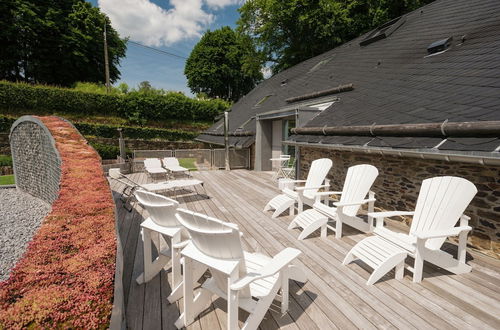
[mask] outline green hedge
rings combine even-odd
[[[87,123],[74,123],[75,127],[84,135],[89,135],[110,138],[114,138],[118,137],[118,128],[122,127],[123,136],[126,138],[139,139],[160,139],[172,141],[188,140],[193,140],[200,133],[173,129],[163,129],[139,127],[110,125]]]
[[[175,129],[164,129],[140,127],[129,126],[109,125],[89,123],[74,123],[75,127],[79,130],[82,135],[86,135],[110,138],[118,138],[118,133],[117,129],[121,127],[123,130],[123,135],[125,138],[138,139],[159,139],[171,141],[191,141],[200,133]],[[16,119],[15,117],[10,116],[0,115],[0,132],[10,132],[10,128]]]
[[[164,95],[150,94],[139,92],[132,92],[121,95],[105,95],[40,85],[33,85],[21,83],[12,83],[0,80],[0,107],[10,110],[23,109],[36,111],[40,110],[83,115],[117,116],[127,119],[133,123],[143,124],[147,120],[163,120],[168,119],[191,120],[212,120],[219,114],[229,107],[229,103],[222,100],[196,100],[179,93],[171,92]]]
[[[102,159],[116,159],[117,157],[120,153],[119,147],[117,146],[91,142],[90,141],[90,145],[95,149]],[[132,152],[130,149],[126,148],[126,152],[127,156],[131,157],[132,156]]]
[[[0,166],[12,166],[12,157],[7,155],[0,155]]]

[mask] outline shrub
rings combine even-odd
[[[57,148],[62,159],[62,173],[59,198],[53,203],[51,213],[45,218],[20,261],[16,264],[8,280],[0,283],[0,329],[23,328],[107,328],[111,314],[114,283],[116,244],[114,204],[108,183],[103,174],[99,157],[71,125],[55,117],[40,117],[55,138]]]
[[[94,115],[109,116],[113,115],[124,118],[135,124],[143,124],[147,120],[163,120],[167,119],[192,120],[212,120],[219,114],[228,108],[230,104],[222,100],[196,100],[176,92],[168,92],[164,94],[146,93],[135,91],[124,94],[111,95],[92,92],[88,92],[72,89],[66,89],[40,85],[33,85],[21,83],[13,83],[0,81],[0,108],[4,108],[9,110],[24,109],[36,111],[40,110],[89,116]]]
[[[0,155],[0,166],[12,166],[12,157],[8,155]]]
[[[112,145],[103,144],[94,142],[90,142],[90,144],[98,153],[102,159],[116,159],[119,154],[120,154],[120,150],[118,146]],[[126,152],[127,156],[132,156],[132,152],[130,149],[126,148]]]

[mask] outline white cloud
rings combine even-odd
[[[238,1],[239,0],[170,0],[170,5],[172,8],[167,10],[153,3],[149,0],[98,0],[99,8],[110,17],[113,27],[119,32],[121,37],[129,37],[133,40],[152,46],[169,45],[178,41],[191,38],[200,37],[202,33],[214,19],[214,15],[205,11],[203,7],[205,1],[207,6],[212,7],[221,7]]]
[[[206,0],[207,7],[208,6],[212,8],[221,8],[232,5],[241,4],[245,1],[243,0]]]

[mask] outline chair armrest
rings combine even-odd
[[[190,241],[190,239],[186,239],[186,240],[180,242],[172,245],[173,248],[176,249],[181,249],[188,245]]]
[[[340,195],[343,193],[340,191],[326,191],[324,192],[318,192],[313,195],[318,196],[336,195]]]
[[[439,238],[453,236],[457,236],[462,232],[468,232],[472,230],[473,229],[469,226],[459,226],[446,231],[439,231],[427,233],[422,233],[416,234],[417,239],[425,240],[435,238]]]
[[[397,216],[410,215],[414,215],[415,212],[413,211],[388,211],[386,212],[372,212],[368,213],[368,216],[375,218],[383,218]]]
[[[347,202],[349,203],[343,202],[334,202],[333,205],[337,207],[341,207],[350,206],[361,205],[370,202],[374,202],[377,200],[375,199],[365,199],[360,201],[354,202]]]
[[[254,281],[258,280],[263,278],[272,276],[286,267],[295,259],[302,253],[300,250],[292,248],[286,248],[273,257],[271,261],[256,272],[249,273],[243,278],[231,285],[231,290],[240,290],[244,288]]]
[[[327,185],[319,185],[321,186],[311,187],[295,187],[295,190],[300,191],[306,190],[310,190],[317,189],[330,187]]]
[[[286,182],[295,183],[304,183],[308,181],[306,180],[290,180]]]

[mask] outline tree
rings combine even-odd
[[[83,0],[42,0],[38,1],[20,0],[3,0],[0,6],[1,17],[0,24],[0,43],[8,45],[9,49],[3,48],[0,52],[0,79],[69,86],[78,81],[102,83],[104,79],[104,58],[103,31],[106,24],[108,45],[111,82],[117,80],[120,75],[118,68],[120,58],[125,56],[126,45],[124,40],[120,39],[118,34],[111,26],[109,19],[96,8]]]
[[[434,0],[354,0],[350,1],[334,0],[247,0],[240,10],[240,18],[238,22],[238,31],[251,37],[267,61],[272,63],[273,74],[279,72],[300,62],[329,50],[387,21],[417,8]]]
[[[198,94],[203,93],[210,97],[236,101],[255,87],[256,84],[263,79],[260,69],[262,63],[260,55],[256,51],[251,39],[249,37],[238,34],[229,27],[221,27],[223,28],[213,31],[208,30],[194,47],[186,63],[184,72],[188,80],[188,86],[194,94]]]

